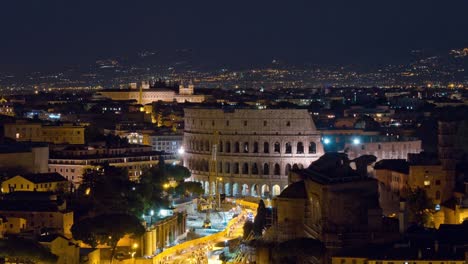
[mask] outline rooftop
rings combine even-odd
[[[32,174],[18,175],[36,184],[40,183],[57,182],[67,182],[67,179],[66,179],[58,173],[55,172],[51,173],[42,173]]]

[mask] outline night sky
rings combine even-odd
[[[214,61],[244,65],[267,62],[275,58],[295,63],[384,63],[407,59],[411,49],[425,49],[441,51],[468,46],[468,0],[333,0],[279,1],[241,0],[233,1],[223,0],[151,1],[115,0],[111,1],[99,0],[60,1],[40,0],[2,0],[0,4],[0,65],[20,67],[59,65],[88,62],[109,56],[126,55],[143,50],[158,50],[164,52],[172,52],[177,49],[191,49],[199,60]]]

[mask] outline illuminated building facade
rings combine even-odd
[[[307,110],[297,109],[270,109],[266,110],[250,109],[237,109],[230,111],[225,111],[221,109],[185,109],[184,154],[183,153],[184,166],[188,167],[192,174],[192,180],[201,182],[208,194],[209,188],[215,189],[216,182],[209,182],[209,165],[212,154],[213,145],[217,143],[216,160],[216,176],[222,178],[222,183],[218,183],[221,192],[233,196],[262,196],[277,195],[288,185],[288,175],[291,170],[306,167],[324,153],[319,134],[316,129],[313,121]]]

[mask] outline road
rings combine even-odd
[[[238,238],[243,236],[243,226],[247,218],[248,213],[246,209],[243,209],[241,214],[238,217],[238,222],[232,226],[230,231],[222,238],[215,240],[211,241],[208,243],[184,250],[182,254],[175,256],[171,257],[167,263],[178,264],[191,264],[222,263],[216,259],[218,259],[220,247],[215,247],[216,243],[225,242],[232,239]]]

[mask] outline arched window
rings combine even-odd
[[[291,154],[292,152],[292,146],[290,142],[287,142],[285,146],[285,153],[287,154]]]
[[[274,175],[280,175],[280,166],[277,162],[274,166]]]
[[[266,162],[263,166],[263,175],[268,175],[270,174],[269,169],[269,164],[267,163]]]
[[[226,162],[224,167],[225,169],[225,173],[230,173],[230,163],[228,162]]]
[[[268,142],[264,142],[264,150],[263,148],[264,152],[265,153],[269,153],[269,143]]]
[[[291,164],[287,164],[285,168],[285,175],[289,175],[289,174],[291,170]]]
[[[226,153],[230,153],[231,151],[231,143],[230,142],[226,142],[225,149]]]
[[[275,142],[274,145],[274,153],[280,153],[280,143],[279,142]]]
[[[436,191],[436,197],[435,198],[436,200],[440,200],[441,196],[441,195],[440,191]]]
[[[242,170],[242,174],[248,174],[249,167],[248,169],[248,163],[243,163]]]
[[[221,165],[223,165],[221,161],[219,162],[218,163],[218,173],[223,173],[223,166]]]
[[[210,151],[210,148],[209,141],[205,141],[205,151]]]
[[[309,145],[309,154],[315,154],[316,152],[316,144],[314,142],[310,142]]]
[[[220,141],[219,146],[219,152],[223,152],[224,148],[224,146],[223,141]]]
[[[245,142],[243,146],[243,151],[244,153],[248,153],[249,151],[249,143],[247,142]]]
[[[234,153],[239,153],[240,145],[239,147],[239,142],[235,142],[234,149]]]
[[[259,174],[258,173],[258,167],[256,163],[253,163],[251,173],[255,175]]]
[[[304,146],[302,142],[298,142],[297,145],[297,154],[303,154],[304,152]]]
[[[298,170],[299,168],[298,164],[294,164],[292,168],[294,169],[292,170]]]
[[[238,164],[237,162],[233,164],[233,173],[235,174],[239,174],[239,162]]]
[[[258,153],[258,142],[254,142],[253,149],[253,153]]]

